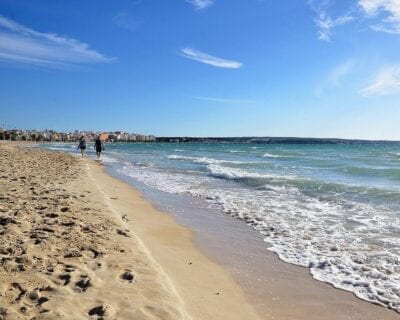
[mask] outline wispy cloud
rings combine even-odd
[[[326,76],[319,81],[315,89],[316,96],[321,96],[325,91],[334,88],[341,87],[344,81],[354,70],[355,64],[353,60],[350,59],[336,65],[328,72]]]
[[[372,24],[371,28],[376,31],[380,31],[388,33],[396,34],[400,34],[400,0],[359,0],[358,3],[364,13],[370,18],[375,18],[379,20],[377,22]]]
[[[191,97],[194,99],[208,101],[221,103],[240,104],[252,104],[257,102],[255,100],[239,99],[233,99],[216,97],[212,97],[196,96]]]
[[[333,19],[324,12],[320,12],[318,17],[314,20],[318,28],[319,39],[323,41],[331,41],[332,30],[337,27],[342,26],[351,22],[354,20],[354,17],[347,14],[340,16],[337,18]]]
[[[318,36],[321,41],[331,42],[332,34],[334,29],[338,27],[343,26],[353,21],[355,18],[348,12],[335,18],[332,17],[328,12],[332,4],[330,0],[308,0],[308,4],[313,11],[315,12],[316,16],[314,19],[314,22],[318,29]]]
[[[219,58],[211,55],[192,48],[184,48],[180,50],[180,54],[184,57],[190,59],[206,64],[221,68],[236,69],[241,68],[243,64],[241,62]]]
[[[354,64],[352,60],[348,60],[334,67],[331,71],[328,78],[328,81],[331,85],[336,86],[340,85],[343,79],[350,73],[354,66]]]
[[[121,11],[116,14],[113,18],[113,22],[119,27],[130,31],[135,31],[141,23],[142,22],[134,17],[134,16],[127,12],[123,11]]]
[[[185,0],[190,3],[198,10],[202,10],[206,9],[212,5],[214,4],[214,0]]]
[[[307,3],[316,14],[315,23],[318,28],[319,39],[323,41],[331,41],[333,31],[336,27],[343,26],[351,22],[356,21],[359,26],[367,26],[374,31],[400,35],[400,0],[357,0],[349,2],[347,12],[333,19],[331,14],[335,1],[331,0],[307,0]]]
[[[6,62],[21,63],[39,66],[58,68],[76,64],[95,63],[100,63],[109,62],[116,59],[110,58],[90,48],[88,44],[75,39],[62,36],[52,33],[43,33],[24,26],[12,20],[0,15],[0,61]]]
[[[385,68],[378,72],[378,73],[373,80],[371,84],[360,90],[360,94],[364,96],[383,95],[397,94],[400,93],[400,66],[391,66]]]

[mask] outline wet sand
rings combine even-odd
[[[371,320],[400,319],[400,315],[394,311],[359,299],[352,293],[337,289],[328,284],[317,281],[312,278],[308,268],[296,266],[279,260],[277,255],[267,250],[267,244],[263,241],[263,237],[250,226],[246,225],[243,221],[209,208],[208,204],[200,199],[179,195],[173,195],[154,190],[125,177],[128,183],[133,183],[137,189],[144,193],[148,199],[164,212],[169,212],[177,222],[193,230],[193,240],[202,251],[229,271],[234,279],[244,290],[248,298],[262,317],[262,319],[297,320],[343,320],[347,319],[360,320]],[[120,179],[124,178],[112,170],[107,170]]]

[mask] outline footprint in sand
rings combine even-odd
[[[36,306],[39,306],[48,301],[49,301],[49,298],[45,297],[40,297],[37,302]]]
[[[104,307],[101,305],[96,307],[95,307],[89,310],[88,315],[92,317],[93,316],[97,316],[97,319],[104,319],[104,316],[106,311],[106,307]]]
[[[120,229],[118,229],[116,230],[117,234],[127,237],[129,237],[131,236],[127,233],[130,232],[129,230],[125,229],[126,230]]]
[[[120,279],[124,281],[126,281],[130,283],[132,283],[133,282],[135,277],[131,270],[127,269],[125,272],[120,275]]]
[[[82,275],[80,280],[75,283],[76,289],[81,292],[84,292],[91,286],[90,279],[88,276],[84,275]]]
[[[49,218],[55,218],[59,217],[59,215],[55,213],[47,213],[45,216]]]
[[[90,253],[94,256],[91,258],[96,259],[104,255],[104,252],[98,250],[94,248],[90,248],[86,251],[92,252]]]
[[[17,221],[14,219],[10,217],[0,217],[0,225],[5,226],[8,224],[17,224]]]
[[[27,292],[27,290],[26,290],[18,283],[12,283],[12,286],[13,288],[18,290],[19,292],[18,296],[16,297],[15,301],[19,301],[24,297]]]
[[[59,279],[64,281],[63,285],[65,286],[69,284],[71,279],[71,276],[68,274],[61,274],[60,276],[59,274]]]
[[[94,307],[88,311],[88,315],[92,318],[100,320],[102,320],[106,318],[110,318],[114,319],[115,317],[115,310],[109,305],[100,305],[95,307]]]

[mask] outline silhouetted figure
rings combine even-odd
[[[94,148],[96,151],[97,159],[100,159],[101,155],[101,153],[104,149],[103,144],[101,140],[100,136],[98,136],[95,141]]]
[[[84,136],[81,136],[79,139],[79,144],[77,149],[80,149],[81,150],[82,158],[85,156],[86,148],[86,141]]]

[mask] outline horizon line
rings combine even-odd
[[[75,131],[87,132],[91,131],[96,133],[100,132],[105,133],[113,133],[117,132],[135,134],[153,136],[156,138],[167,139],[176,139],[180,138],[193,139],[283,139],[314,140],[327,140],[350,141],[357,141],[380,142],[400,142],[400,140],[385,138],[387,139],[379,138],[344,138],[334,137],[302,136],[284,136],[252,135],[226,136],[206,136],[184,135],[158,135],[150,133],[139,133],[120,129],[114,130],[106,130],[84,129],[64,130],[60,130],[48,128],[47,129],[19,128],[5,129],[7,128],[0,128],[6,131],[18,130],[25,131],[54,131],[57,133],[72,133]]]

